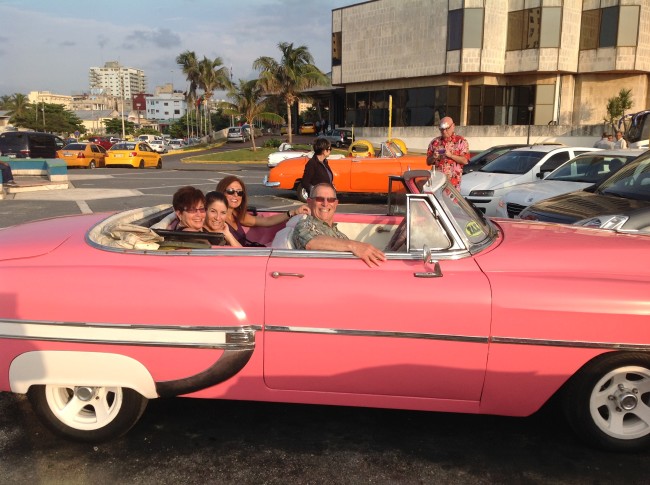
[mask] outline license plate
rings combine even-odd
[[[72,154],[68,152],[64,152],[64,154],[62,154],[66,157],[68,157],[72,156]]]
[[[123,157],[123,155],[121,154],[115,154],[114,157],[119,158]]]

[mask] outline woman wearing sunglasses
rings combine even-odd
[[[172,203],[177,219],[170,229],[179,231],[200,232],[203,230],[204,221],[206,216],[206,200],[202,191],[191,186],[187,186],[179,189],[174,194]]]
[[[279,224],[284,223],[292,217],[299,214],[309,214],[310,211],[307,205],[302,205],[292,210],[287,210],[286,212],[266,217],[260,217],[247,213],[247,197],[245,184],[242,180],[235,176],[227,176],[218,183],[216,187],[216,191],[221,192],[226,196],[228,207],[228,212],[226,218],[226,222],[229,226],[230,231],[239,244],[243,246],[249,246],[257,244],[247,240],[244,226],[249,227],[267,227]]]

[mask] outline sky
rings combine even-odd
[[[278,44],[283,41],[306,46],[323,73],[331,70],[331,10],[361,2],[359,0],[65,0],[0,0],[0,95],[27,94],[31,91],[49,91],[57,94],[70,95],[89,91],[88,77],[89,67],[102,67],[106,61],[118,61],[122,66],[142,69],[147,77],[147,90],[152,93],[156,86],[173,83],[175,89],[186,89],[188,83],[174,59],[185,50],[194,51],[199,59],[221,57],[224,66],[232,68],[233,80],[256,78],[258,73],[252,68],[253,61],[260,56],[268,56],[279,60],[281,55]]]

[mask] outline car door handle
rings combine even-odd
[[[415,272],[414,275],[417,278],[435,278],[442,277],[443,275],[440,266],[439,262],[436,261],[434,264],[434,271],[432,272]]]
[[[272,277],[277,279],[278,278],[284,276],[303,278],[304,276],[303,274],[295,273],[287,273],[274,271],[271,274]]]

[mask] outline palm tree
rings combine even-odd
[[[198,64],[198,76],[197,81],[199,86],[204,92],[205,105],[209,107],[210,100],[215,89],[226,89],[230,86],[229,75],[229,69],[223,65],[222,59],[218,57],[213,60],[204,57]],[[207,116],[209,125],[208,133],[211,137],[212,130],[212,126],[208,108]]]
[[[176,57],[176,63],[182,68],[182,72],[186,75],[186,78],[189,83],[189,89],[186,91],[185,96],[187,105],[193,107],[195,112],[195,119],[198,119],[198,108],[196,103],[198,82],[199,75],[198,62],[195,52],[187,50]],[[189,115],[187,118],[189,131]]]
[[[289,143],[292,143],[292,122],[291,107],[299,99],[301,91],[319,84],[328,85],[330,80],[315,66],[313,57],[305,46],[294,47],[293,43],[284,42],[277,44],[283,55],[280,62],[270,57],[260,57],[254,61],[253,68],[260,71],[260,81],[267,93],[280,96],[285,102],[287,106],[288,129]]]
[[[19,117],[25,115],[26,111],[32,106],[28,99],[26,95],[19,93],[14,93],[11,97],[6,107],[8,108],[8,114],[13,117]]]
[[[240,79],[238,84],[230,85],[227,96],[234,101],[230,103],[224,102],[220,104],[224,114],[231,115],[239,115],[243,116],[247,124],[250,126],[253,151],[257,149],[255,144],[254,125],[255,120],[259,119],[279,123],[283,121],[281,116],[266,111],[266,107],[267,101],[264,96],[263,88],[257,79],[246,81]]]

